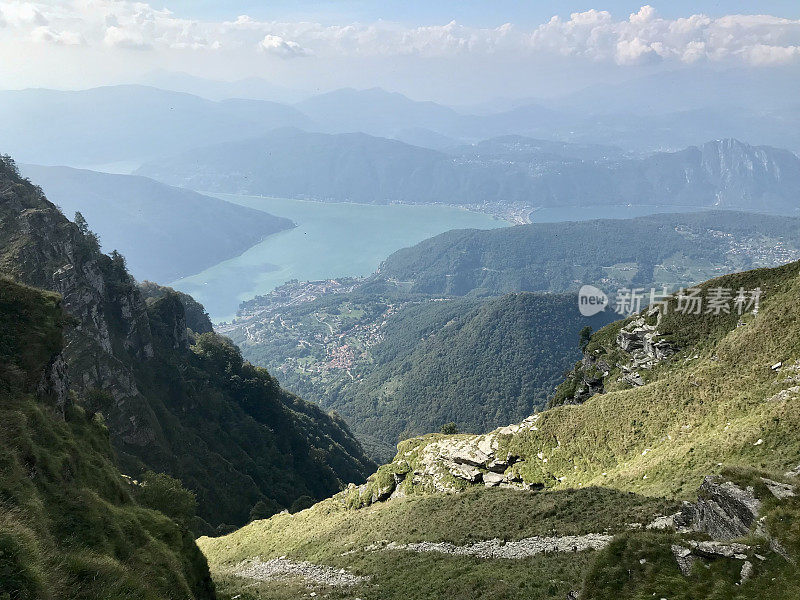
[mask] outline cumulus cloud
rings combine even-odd
[[[307,56],[311,53],[296,42],[282,38],[284,37],[268,34],[259,42],[258,46],[262,51],[284,58],[293,58]]]
[[[531,47],[536,50],[554,52],[571,56],[581,56],[597,61],[612,61],[622,65],[640,64],[654,61],[671,60],[687,63],[700,61],[741,60],[754,65],[787,62],[797,58],[795,49],[800,43],[800,21],[764,15],[730,15],[714,19],[704,15],[693,15],[687,18],[669,19],[660,18],[654,8],[646,4],[626,20],[614,21],[608,12],[593,10],[572,14],[568,21],[555,17],[531,34]]]
[[[50,43],[58,45],[73,46],[82,45],[86,42],[81,34],[73,31],[57,31],[47,26],[39,26],[31,31],[31,39],[36,42],[43,43]]]
[[[106,29],[104,37],[104,43],[109,46],[121,48],[141,50],[148,49],[152,47],[145,39],[140,31],[127,29],[117,26],[111,26]]]
[[[555,17],[533,29],[508,24],[486,28],[466,26],[454,21],[440,25],[413,27],[386,21],[329,25],[311,22],[283,22],[263,21],[244,15],[230,21],[217,22],[186,19],[145,3],[122,0],[73,0],[61,2],[0,1],[0,44],[19,34],[32,40],[66,45],[78,43],[104,48],[210,51],[223,50],[258,53],[278,58],[314,57],[387,57],[397,56],[442,57],[506,55],[523,61],[555,56],[627,66],[671,61],[676,63],[727,62],[759,66],[800,61],[800,21],[765,15],[731,15],[714,18],[701,14],[675,19],[663,18],[648,4],[625,18],[615,18],[610,12],[595,9],[574,13],[567,18]]]
[[[28,2],[0,2],[0,16],[2,21],[15,27],[36,26],[46,25],[48,20],[36,4]]]

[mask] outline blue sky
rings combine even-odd
[[[571,13],[592,9],[607,10],[617,17],[624,17],[640,8],[646,1],[615,0],[602,2],[561,2],[529,0],[390,0],[375,1],[353,0],[295,0],[272,0],[267,2],[251,0],[167,0],[151,3],[155,6],[163,6],[184,17],[202,19],[231,19],[243,14],[262,19],[277,20],[312,20],[327,23],[339,23],[345,20],[373,21],[379,19],[424,25],[436,24],[455,20],[472,26],[495,26],[507,22],[525,26],[537,25],[556,14],[567,16]],[[728,0],[724,1],[704,0],[672,0],[668,2],[650,2],[664,17],[675,18],[700,13],[715,17],[730,14],[769,14],[789,18],[800,18],[800,2],[796,0]]]

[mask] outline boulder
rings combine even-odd
[[[756,498],[752,486],[744,489],[729,481],[723,481],[720,477],[708,476],[701,486],[698,500],[695,505],[685,505],[676,524],[689,526],[694,530],[707,533],[713,538],[719,540],[729,540],[747,535],[758,517],[762,502]]]
[[[762,482],[766,485],[770,492],[777,498],[781,500],[795,496],[795,488],[791,485],[778,482],[765,478],[761,478]]]

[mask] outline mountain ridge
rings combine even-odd
[[[128,267],[134,276],[141,279],[170,282],[201,271],[220,262],[239,255],[268,236],[296,226],[291,220],[227,202],[189,190],[171,187],[141,176],[102,173],[67,167],[50,167],[34,165],[20,165],[21,172],[42,187],[48,197],[67,214],[81,213],[98,236],[105,251],[118,250],[126,257]],[[202,231],[202,241],[197,235]]]
[[[612,157],[608,160],[581,160],[550,154],[522,156],[512,161],[501,155],[467,153],[455,156],[361,133],[339,134],[310,133],[286,128],[262,137],[204,147],[142,165],[136,172],[175,185],[220,192],[367,203],[443,203],[490,211],[522,206],[529,211],[539,207],[631,205],[683,206],[697,208],[717,206],[795,214],[798,209],[796,198],[800,183],[800,158],[786,150],[751,145],[734,140],[721,140],[675,152],[656,153],[642,158]]]

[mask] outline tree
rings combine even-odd
[[[590,340],[593,331],[590,326],[585,326],[580,330],[579,335],[579,347],[582,352],[584,352]]]
[[[110,256],[112,260],[112,263],[117,271],[120,273],[127,273],[127,265],[125,257],[121,254],[115,249],[111,252]]]
[[[77,226],[82,235],[88,235],[89,231],[88,223],[80,211],[76,211],[74,217],[74,222]]]
[[[282,511],[282,507],[276,502],[269,498],[265,498],[258,501],[252,508],[250,512],[250,520],[252,521],[266,519]]]
[[[292,514],[296,513],[311,507],[315,504],[315,500],[309,496],[304,495],[297,498],[292,504],[289,510]]]
[[[74,218],[74,222],[78,228],[79,232],[87,239],[92,247],[96,249],[100,248],[99,238],[95,233],[91,231],[86,220],[80,211],[76,211]]]
[[[147,507],[161,512],[177,521],[187,523],[195,515],[197,503],[195,494],[191,491],[184,488],[181,481],[163,473],[156,473],[148,470],[143,476],[137,497],[140,503]]]
[[[455,422],[451,422],[444,424],[441,428],[440,433],[445,434],[452,435],[460,433],[460,432]]]

